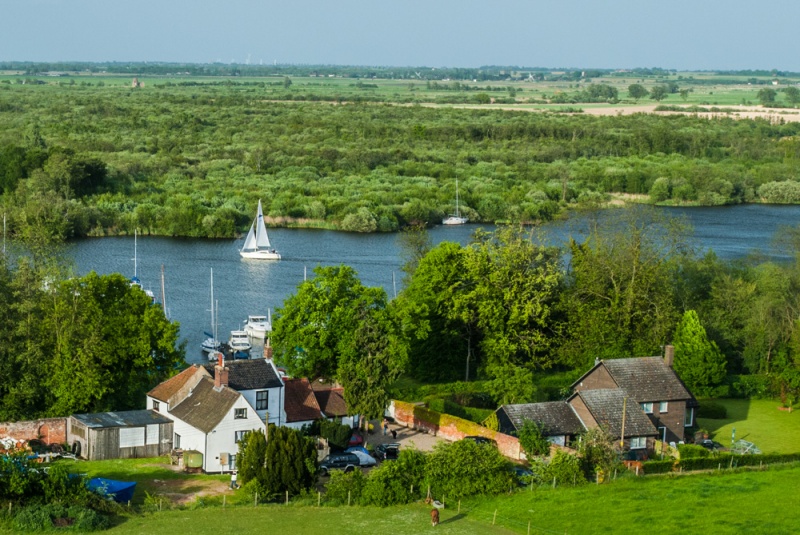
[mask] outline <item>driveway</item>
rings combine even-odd
[[[410,428],[405,427],[394,423],[390,423],[387,435],[383,435],[383,431],[381,425],[381,420],[371,421],[376,432],[368,436],[368,443],[374,445],[385,443],[400,443],[402,448],[415,448],[421,451],[431,451],[436,443],[446,441],[445,439]],[[393,439],[391,431],[395,430],[398,438]]]

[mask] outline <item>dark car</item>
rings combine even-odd
[[[482,436],[466,436],[461,440],[466,440],[474,442],[479,445],[484,444],[488,444],[496,447],[496,441]]]
[[[348,473],[361,465],[359,459],[356,455],[348,453],[338,453],[326,456],[319,464],[319,470],[321,475],[328,475],[330,470],[342,470]]]
[[[391,460],[395,460],[399,457],[400,443],[388,443],[386,444],[379,444],[375,449],[373,455],[377,460],[382,461]]]
[[[719,451],[724,450],[724,447],[719,443],[709,439],[706,439],[701,441],[700,445],[711,451]]]

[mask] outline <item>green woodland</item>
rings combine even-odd
[[[713,119],[684,115],[585,116],[551,107],[543,112],[502,110],[484,104],[501,93],[514,104],[613,101],[626,97],[637,73],[627,80],[577,83],[534,89],[533,83],[494,86],[500,75],[470,83],[419,79],[415,81],[276,77],[227,78],[213,77],[148,79],[144,87],[132,88],[129,76],[54,78],[32,74],[46,70],[25,66],[29,75],[0,75],[0,199],[10,235],[35,240],[141,232],[172,236],[231,237],[245,230],[260,198],[271,225],[315,226],[356,232],[395,231],[413,224],[435,224],[454,209],[456,179],[459,183],[460,210],[474,222],[533,222],[547,220],[570,208],[601,205],[624,194],[644,203],[716,205],[751,202],[800,203],[800,123],[735,119],[724,113]],[[666,101],[683,102],[677,95],[686,87],[702,90],[702,80],[671,76],[664,84]],[[442,95],[463,96],[471,108],[460,108],[441,101]],[[773,105],[789,106],[792,94],[782,91],[773,95]],[[647,79],[648,95],[661,78]],[[756,88],[746,98],[758,99]]]

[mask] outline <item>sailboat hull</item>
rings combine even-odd
[[[281,260],[281,256],[278,252],[264,251],[260,251],[239,251],[242,258],[250,259],[269,260]]]
[[[468,218],[455,216],[450,216],[442,221],[442,225],[462,225],[468,223]]]

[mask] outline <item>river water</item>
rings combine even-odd
[[[323,230],[275,228],[269,230],[271,241],[284,258],[279,262],[242,260],[237,252],[244,240],[205,240],[138,236],[137,273],[144,287],[160,295],[161,266],[164,265],[167,308],[170,318],[181,323],[181,338],[187,341],[187,362],[200,362],[205,359],[199,348],[205,332],[211,330],[210,301],[210,271],[214,272],[214,294],[218,304],[219,338],[225,341],[230,330],[241,328],[248,314],[264,314],[281,306],[284,299],[293,294],[306,273],[310,279],[315,266],[345,264],[354,268],[365,286],[383,286],[390,297],[401,288],[401,253],[396,234],[357,234]],[[800,206],[746,205],[729,207],[699,208],[664,208],[666,214],[687,219],[695,232],[686,238],[700,250],[713,249],[720,258],[737,259],[754,252],[775,260],[786,260],[792,257],[772,247],[772,240],[781,227],[800,225]],[[69,250],[81,275],[93,270],[101,274],[118,272],[131,277],[134,269],[134,237],[108,237],[83,239],[73,242]],[[547,241],[562,245],[570,235],[579,237],[592,215],[581,213],[563,221],[549,223],[543,226]],[[458,227],[437,226],[428,232],[433,242],[452,241],[466,244],[479,225],[466,225]],[[620,218],[622,210],[605,210],[596,214],[600,224],[612,224]]]

